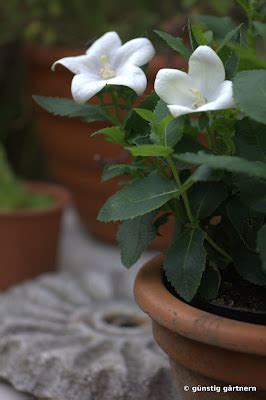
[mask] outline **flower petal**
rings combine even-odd
[[[161,69],[157,74],[155,81],[154,87],[155,91],[161,99],[165,101],[169,105],[179,105],[187,107],[191,107],[194,100],[194,96],[191,90],[193,89],[193,83],[189,75],[182,71],[174,69]]]
[[[84,69],[89,60],[88,61],[88,56],[84,55],[80,55],[82,56],[68,57],[67,57],[60,59],[53,63],[53,64],[51,68],[54,71],[57,64],[61,64],[62,65],[71,71],[72,73],[77,74],[82,73],[82,72]]]
[[[169,105],[168,108],[173,117],[179,117],[179,116],[191,113],[193,113],[196,111],[193,109],[188,107],[176,105]]]
[[[210,101],[206,104],[198,108],[196,111],[197,112],[212,110],[219,110],[231,108],[235,107],[235,102],[233,96],[233,91],[232,82],[228,80],[226,80],[220,84],[216,90],[212,99],[208,99],[212,101]]]
[[[121,47],[122,43],[120,38],[116,32],[112,31],[104,34],[91,45],[86,52],[87,55],[90,55],[98,58],[102,55],[109,55],[120,47]]]
[[[155,54],[155,50],[151,42],[146,38],[136,38],[127,42],[121,47],[116,51],[113,62],[114,67],[118,69],[122,67],[126,64],[131,64],[137,66],[141,66],[147,64]]]
[[[147,84],[147,79],[145,74],[142,70],[141,68],[131,65],[126,65],[122,70],[121,68],[119,75],[114,78],[104,81],[108,84],[113,85],[126,86],[132,89],[136,92],[137,96],[143,94],[146,88]]]
[[[75,102],[79,104],[83,104],[85,103],[92,97],[97,93],[102,90],[105,85],[106,85],[106,81],[100,80],[96,80],[92,77],[88,76],[90,75],[78,74],[80,75],[75,75],[72,81],[71,88],[72,95]]]
[[[193,80],[195,89],[198,89],[207,99],[211,94],[217,87],[220,84],[225,80],[225,71],[224,66],[221,60],[214,50],[208,46],[199,46],[192,54],[189,60],[189,70],[188,74]]]

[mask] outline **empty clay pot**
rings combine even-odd
[[[104,127],[105,123],[97,123],[85,124],[74,118],[64,118],[54,116],[34,104],[35,115],[38,138],[48,161],[49,168],[54,177],[68,188],[73,196],[73,200],[84,223],[90,233],[99,238],[111,242],[115,242],[117,230],[117,224],[111,223],[107,224],[97,221],[97,215],[105,200],[119,189],[118,178],[105,183],[101,183],[100,179],[104,165],[108,163],[125,163],[127,157],[120,146],[107,142],[102,136],[91,138],[91,134]],[[56,72],[51,72],[51,66],[54,61],[66,56],[73,56],[82,54],[85,50],[76,50],[39,46],[31,46],[26,49],[26,59],[28,70],[28,93],[46,96],[61,97],[71,97],[70,87],[73,75],[67,70],[59,66]],[[148,71],[148,91],[152,90],[155,76],[158,70],[167,66],[184,66],[184,62],[180,56],[169,59],[163,56],[155,56],[151,62]],[[163,227],[165,235],[160,237],[153,243],[154,247],[164,248],[169,242],[173,226],[170,221],[169,228]]]
[[[163,256],[158,256],[143,266],[137,276],[134,289],[136,301],[145,313],[149,315],[153,322],[153,329],[155,340],[169,357],[180,400],[217,400],[221,399],[228,400],[234,399],[239,400],[245,399],[254,400],[266,398],[266,326],[247,323],[221,317],[195,308],[174,297],[166,288],[163,282]],[[253,388],[241,391],[237,390],[240,386]],[[197,390],[202,387],[207,388],[205,392]]]
[[[43,209],[21,209],[9,211],[0,211],[0,289],[2,290],[28,279],[33,278],[42,273],[54,270],[56,266],[56,257],[61,217],[64,208],[69,200],[69,195],[67,191],[61,187],[56,185],[43,183],[33,183],[29,185],[29,189],[35,193],[49,195],[55,200],[55,204],[49,208]]]

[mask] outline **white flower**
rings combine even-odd
[[[57,64],[61,64],[75,74],[72,81],[71,90],[74,99],[78,104],[83,104],[100,91],[107,85],[120,85],[127,86],[134,90],[139,96],[145,91],[147,84],[147,80],[143,71],[139,67],[149,62],[155,53],[154,47],[148,39],[144,38],[137,38],[129,41],[123,45],[120,38],[116,32],[108,32],[94,42],[84,55],[73,57],[69,57],[63,58],[55,62],[52,67],[53,71]]]
[[[171,114],[175,117],[186,114],[191,113],[213,110],[219,110],[234,107],[233,90],[231,81],[225,79],[225,70],[222,61],[213,49],[207,46],[199,46],[193,53],[189,60],[189,67],[188,74],[180,70],[172,69],[163,69],[159,71],[156,77],[154,87],[156,92],[160,98],[166,102]]]

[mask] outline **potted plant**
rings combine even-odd
[[[136,278],[135,287],[136,300],[142,309],[152,317],[155,340],[169,356],[181,399],[200,399],[255,399],[265,397],[266,349],[266,227],[265,223],[266,161],[266,123],[265,102],[266,64],[264,59],[256,54],[256,38],[264,33],[258,1],[240,1],[247,14],[248,26],[238,25],[221,40],[217,40],[213,33],[196,25],[189,26],[191,48],[187,48],[180,38],[171,37],[171,45],[188,60],[188,73],[174,69],[161,69],[156,76],[153,92],[135,107],[129,91],[118,85],[127,85],[139,95],[143,92],[145,79],[138,68],[138,75],[130,74],[131,68],[149,52],[141,45],[137,53],[128,51],[125,67],[126,80],[122,78],[111,56],[112,52],[103,42],[100,54],[95,51],[94,63],[87,58],[69,58],[61,61],[75,72],[72,88],[74,99],[83,105],[69,105],[68,114],[82,113],[84,119],[97,110],[85,103],[93,94],[111,90],[115,96],[112,103],[117,116],[117,125],[98,130],[94,135],[103,135],[106,139],[119,144],[132,154],[129,162],[110,165],[105,168],[102,179],[107,180],[119,175],[123,178],[123,187],[109,198],[101,209],[97,219],[104,222],[121,221],[117,237],[123,263],[128,269],[136,262],[170,216],[176,221],[171,243],[163,255],[155,258],[143,267]],[[38,102],[54,113],[60,113],[62,101],[36,98]],[[108,80],[101,76],[99,84],[91,74],[92,70],[116,76]],[[97,111],[107,112],[104,103]],[[103,55],[105,62],[103,67],[98,63]],[[162,37],[169,43],[169,36],[161,33]],[[114,36],[112,41],[111,47],[116,45]]]

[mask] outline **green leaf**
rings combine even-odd
[[[191,53],[189,50],[185,45],[182,39],[178,37],[175,37],[165,32],[164,32],[156,30],[155,31],[171,48],[181,54],[184,58],[188,60],[191,54]]]
[[[165,129],[165,145],[171,147],[175,147],[177,143],[181,140],[183,136],[184,124],[184,119],[180,118],[175,118],[168,123]]]
[[[194,25],[194,23],[191,27],[191,29],[193,33],[194,37],[199,45],[208,45],[209,43],[209,42],[204,33],[198,25]]]
[[[251,70],[255,70],[266,69],[266,63],[265,59],[262,58],[257,55],[251,48],[247,47],[242,47],[234,43],[228,43],[228,47],[232,49],[237,54],[239,58],[239,62],[238,71]]]
[[[262,264],[262,268],[265,273],[266,273],[266,225],[264,225],[260,230],[258,233],[257,240],[257,250],[259,251]]]
[[[110,221],[125,220],[146,214],[151,211],[158,209],[174,197],[178,196],[178,191],[176,187],[175,182],[156,174],[152,174],[142,179],[134,182],[116,193],[108,199],[101,209],[97,219],[106,222]]]
[[[261,226],[263,222],[263,218],[254,215],[250,209],[239,200],[239,198],[232,198],[228,204],[227,203],[226,209],[228,217],[235,229],[240,238],[245,245],[247,247],[251,250],[255,250],[255,246],[257,231]]]
[[[165,157],[173,153],[173,151],[170,147],[158,145],[154,144],[155,145],[145,144],[143,145],[126,147],[126,149],[130,151],[133,156],[140,156],[144,157],[149,156],[156,156],[161,157],[159,156]]]
[[[256,33],[260,36],[265,40],[266,40],[266,24],[259,21],[253,21],[253,24],[255,28]]]
[[[71,99],[51,97],[39,96],[33,96],[33,98],[37,104],[52,114],[60,116],[77,117],[81,118],[84,122],[104,121],[108,121],[108,116],[100,106],[98,106],[87,104],[80,105],[76,103]]]
[[[206,263],[206,252],[204,246],[205,233],[198,229],[185,229],[184,231],[178,234],[174,242],[167,251],[164,267],[167,279],[172,285],[180,296],[187,301],[191,301],[197,292],[198,288],[200,285],[202,276]]]
[[[266,102],[266,70],[256,70],[252,71],[243,71],[237,74],[233,82],[234,97],[241,111],[246,113],[249,117],[259,122],[266,124],[266,110],[265,106]]]
[[[244,24],[240,24],[240,25],[236,27],[232,30],[226,34],[226,35],[222,41],[220,45],[216,51],[218,54],[229,42],[234,41],[232,42],[238,41],[238,39],[240,32],[241,28],[243,25]]]
[[[260,286],[266,286],[266,275],[262,268],[261,261],[259,255],[255,253],[250,251],[240,242],[239,246],[232,249],[231,252],[232,258],[233,256],[234,265],[237,271],[242,278]]]
[[[215,175],[213,170],[209,167],[205,165],[202,165],[197,168],[187,180],[184,185],[184,186],[196,183],[197,182],[205,182],[210,181],[217,180],[217,177]]]
[[[92,136],[99,135],[99,134],[105,136],[106,140],[112,143],[123,145],[125,142],[125,134],[122,128],[118,126],[114,127],[109,127],[101,129],[94,133]]]
[[[213,182],[209,183],[203,182],[202,183],[198,183],[193,186],[189,195],[190,202],[192,210],[194,215],[196,215],[199,220],[201,220],[213,214],[218,207],[227,197],[227,193],[225,189],[223,184],[218,182]]]
[[[220,17],[204,15],[199,15],[201,16],[195,16],[194,19],[201,22],[217,36],[221,38],[224,38],[226,34],[234,29],[235,25],[234,21],[229,17]]]
[[[240,197],[242,202],[253,210],[259,213],[266,214],[266,182],[259,179],[244,176],[240,176],[235,180],[235,184],[240,191]]]
[[[155,115],[152,111],[146,109],[138,108],[134,108],[134,111],[146,121],[150,122],[151,123],[156,123],[157,121],[157,119]]]
[[[199,289],[199,295],[205,299],[209,301],[213,300],[217,298],[221,282],[221,276],[219,271],[216,267],[209,265],[207,265],[205,270],[203,273],[201,283]]]
[[[160,99],[157,104],[154,110],[154,113],[157,118],[158,121],[162,121],[165,118],[170,115],[170,112],[168,108],[166,103],[162,100]]]
[[[132,174],[145,170],[143,166],[140,166],[128,164],[111,164],[113,165],[108,165],[104,170],[101,179],[103,182],[118,176],[121,175],[128,175]]]
[[[236,127],[236,135],[235,139],[238,155],[249,160],[254,161],[259,161],[266,162],[266,126],[250,119],[247,117],[237,122]]]
[[[118,243],[121,253],[121,260],[123,264],[126,268],[129,268],[135,264],[143,253],[150,242],[156,238],[156,228],[152,223],[156,214],[153,212],[147,214],[143,216],[137,217],[133,219],[125,221],[120,224],[117,236]]]
[[[198,153],[194,153],[174,154],[173,157],[182,162],[194,165],[200,165],[204,164],[209,167],[214,169],[227,171],[241,174],[245,174],[249,176],[259,178],[266,179],[266,163],[260,162],[252,162],[242,158],[233,156],[214,155],[199,151]]]

